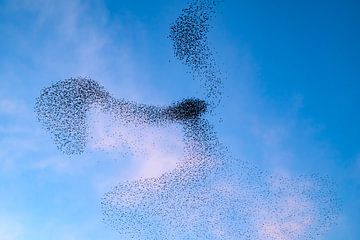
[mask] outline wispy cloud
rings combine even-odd
[[[254,217],[258,220],[254,223],[260,239],[279,240],[287,240],[296,239],[300,236],[304,236],[309,234],[312,229],[308,228],[314,223],[316,216],[315,214],[316,210],[311,201],[300,194],[291,196],[278,196],[279,199],[274,199],[276,203],[264,203],[258,208],[253,210]]]
[[[153,126],[141,127],[128,123],[124,123],[121,119],[112,123],[106,115],[96,112],[90,121],[91,126],[88,128],[92,130],[90,134],[91,138],[89,144],[92,149],[106,151],[122,151],[129,154],[130,158],[135,165],[136,170],[133,174],[134,178],[145,177],[156,177],[169,170],[175,168],[177,162],[181,161],[184,156],[184,144],[182,140],[183,136],[181,126],[175,124],[170,126],[160,127],[151,127]]]
[[[23,225],[19,219],[15,219],[14,216],[1,216],[0,219],[0,238],[3,240],[17,240],[23,237],[25,232],[24,230],[24,226]]]
[[[15,31],[12,24],[4,25],[4,31],[12,37],[8,47],[13,52],[21,53],[22,57],[27,59],[26,64],[31,64],[31,69],[24,69],[25,64],[9,64],[7,70],[7,74],[4,78],[6,84],[16,79],[13,84],[4,85],[1,90],[6,93],[17,92],[25,92],[30,94],[18,94],[21,98],[11,98],[0,99],[0,137],[3,144],[0,150],[0,156],[6,159],[8,167],[11,163],[18,164],[14,159],[24,158],[31,155],[36,148],[40,152],[44,145],[39,137],[43,132],[36,120],[36,116],[33,112],[33,103],[40,89],[52,82],[71,77],[84,76],[89,76],[115,90],[122,89],[121,93],[127,96],[138,95],[139,87],[124,87],[124,85],[132,85],[131,80],[135,71],[132,66],[131,55],[127,46],[124,42],[119,41],[115,43],[112,35],[117,27],[110,20],[106,8],[101,1],[43,1],[16,0],[14,1],[5,1],[2,7],[2,11],[9,21],[14,20],[12,16],[32,16],[24,18],[16,18],[17,26]],[[70,169],[57,158],[53,156],[39,161],[32,166],[37,169],[44,168],[51,168],[63,171]],[[36,92],[32,92],[28,87],[30,81]],[[119,81],[118,76],[123,78]],[[16,148],[17,140],[19,144]]]
[[[0,116],[4,117],[18,115],[24,115],[26,112],[27,114],[26,104],[18,100],[12,99],[0,99]]]
[[[12,20],[11,16],[16,15],[32,16],[27,18],[26,22],[20,22],[17,27],[19,31],[15,31],[10,27],[6,29],[12,37],[12,45],[10,46],[14,52],[19,52],[24,58],[28,59],[27,64],[31,63],[31,70],[26,69],[27,72],[31,72],[31,76],[26,76],[27,80],[31,79],[32,83],[40,84],[42,88],[46,82],[51,82],[71,77],[84,76],[90,76],[98,80],[111,84],[112,81],[117,81],[120,85],[124,83],[118,82],[118,76],[122,77],[123,82],[132,75],[131,60],[131,56],[129,53],[129,49],[125,41],[118,40],[116,43],[113,39],[113,35],[118,27],[116,24],[123,24],[118,22],[111,22],[104,4],[100,1],[83,1],[79,0],[71,1],[46,1],[40,0],[36,1],[20,0],[6,2],[3,7],[10,20]],[[13,72],[17,72],[25,66],[21,65],[14,69],[10,66],[9,67]]]

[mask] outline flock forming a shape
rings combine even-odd
[[[272,175],[248,162],[234,158],[219,141],[205,114],[218,105],[222,92],[222,79],[207,39],[218,1],[204,0],[192,0],[170,27],[169,39],[172,41],[175,57],[190,68],[195,78],[202,81],[203,90],[206,94],[205,100],[195,98],[185,99],[167,106],[152,106],[115,98],[102,86],[94,80],[86,78],[76,78],[63,80],[43,89],[36,100],[35,109],[38,119],[43,126],[52,136],[59,150],[66,154],[80,154],[85,150],[89,137],[88,115],[93,108],[97,108],[116,122],[120,119],[125,125],[130,123],[139,127],[152,126],[161,127],[176,124],[182,127],[184,145],[184,159],[180,160],[175,168],[158,177],[146,178],[121,183],[105,194],[101,202],[103,211],[104,221],[123,236],[135,239],[253,239],[275,240],[279,239],[300,240],[319,239],[336,220],[338,209],[338,205],[330,179],[316,175],[288,178]]]

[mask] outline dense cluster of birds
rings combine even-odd
[[[152,125],[159,126],[173,122],[186,122],[203,114],[207,110],[207,105],[205,101],[194,98],[185,99],[166,107],[146,105],[115,98],[94,80],[85,78],[73,78],[60,81],[42,90],[40,95],[36,100],[35,109],[38,119],[43,125],[45,129],[51,133],[56,144],[59,150],[66,154],[82,154],[85,148],[89,133],[88,119],[89,113],[95,107],[112,116],[114,121],[120,120],[125,124],[134,124],[140,127],[143,125]]]
[[[200,78],[205,79],[207,95],[206,101],[194,98],[184,99],[169,106],[156,106],[141,104],[113,97],[105,88],[92,79],[84,78],[76,78],[60,81],[44,89],[36,100],[35,109],[38,119],[46,130],[50,132],[59,150],[66,154],[80,154],[84,151],[90,136],[88,118],[90,110],[98,108],[115,122],[121,121],[125,126],[129,124],[140,127],[153,126],[159,127],[177,124],[182,127],[184,147],[184,159],[178,162],[176,167],[158,177],[146,178],[121,183],[105,194],[101,202],[104,214],[104,221],[122,235],[134,239],[257,239],[274,240],[278,239],[305,240],[317,239],[335,222],[338,211],[338,202],[332,188],[331,181],[318,175],[302,176],[296,178],[276,176],[258,168],[248,162],[232,157],[218,139],[212,125],[206,120],[205,115],[220,98],[221,88],[221,81],[207,41],[207,35],[217,2],[208,0],[193,0],[188,7],[183,10],[170,29],[170,38],[173,42],[175,56],[190,68]]]
[[[201,80],[203,89],[205,90],[205,99],[214,107],[218,105],[221,99],[222,90],[223,88],[221,74],[217,67],[213,52],[208,42],[208,33],[211,28],[211,21],[216,12],[215,10],[217,5],[222,1],[218,0],[194,0],[196,1],[191,1],[187,7],[183,9],[180,15],[171,26],[169,37],[172,42],[175,57],[184,64],[189,67],[192,72],[194,77]]]

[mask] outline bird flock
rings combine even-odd
[[[174,125],[181,126],[184,148],[184,157],[177,164],[175,168],[164,173],[160,177],[141,178],[120,183],[105,194],[101,201],[104,222],[110,226],[120,234],[119,239],[214,239],[245,240],[250,239],[281,240],[305,240],[320,239],[336,221],[339,210],[338,201],[331,180],[317,174],[294,177],[278,176],[261,169],[246,161],[232,157],[226,147],[219,141],[212,125],[206,118],[206,114],[217,106],[221,98],[222,90],[222,79],[208,41],[208,33],[211,28],[211,21],[216,12],[216,8],[220,1],[202,0],[192,0],[171,25],[169,38],[172,42],[175,57],[189,68],[195,78],[200,80],[206,96],[204,100],[196,98],[183,99],[168,106],[156,106],[143,104],[116,98],[96,81],[88,78],[74,78],[63,80],[43,89],[36,100],[35,109],[39,122],[51,135],[58,149],[65,154],[73,155],[83,153],[91,135],[89,127],[89,114],[95,107],[108,116],[114,122],[144,128],[148,126],[164,127]]]

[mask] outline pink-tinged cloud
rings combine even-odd
[[[182,134],[181,127],[177,125],[157,127],[151,126],[136,126],[135,124],[122,122],[120,118],[118,121],[112,121],[110,117],[100,112],[95,110],[95,114],[91,114],[90,121],[89,145],[91,149],[112,152],[110,151],[122,152],[126,155],[130,156],[132,163],[136,165],[136,172],[133,173],[134,178],[147,177],[155,177],[159,176],[163,173],[176,167],[177,162],[184,158],[184,144],[182,140]]]
[[[285,197],[277,200],[280,203],[273,205],[272,203],[270,209],[268,206],[258,210],[254,213],[257,218],[256,226],[260,239],[277,240],[287,240],[298,239],[298,237],[304,235],[308,228],[312,222],[314,217],[314,209],[310,202],[304,199],[300,196],[293,196],[288,198]]]

